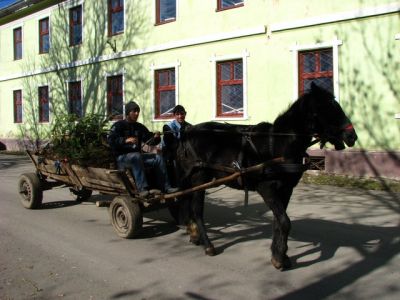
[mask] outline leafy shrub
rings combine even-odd
[[[113,161],[109,147],[107,143],[106,138],[108,131],[108,119],[102,115],[90,114],[80,118],[73,114],[58,116],[51,129],[51,141],[41,150],[41,155],[45,156],[52,159],[66,159],[72,163],[79,164],[83,166],[108,167]]]

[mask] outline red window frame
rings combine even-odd
[[[22,123],[23,119],[22,114],[22,90],[17,90],[13,91],[14,112],[14,123]]]
[[[298,53],[298,59],[299,81],[299,95],[304,94],[305,90],[305,84],[304,84],[306,80],[322,78],[332,78],[333,83],[333,69],[324,71],[321,70],[321,54],[324,52],[330,52],[332,56],[332,48],[325,48],[322,49],[302,51]],[[313,72],[306,72],[304,68],[305,67],[304,58],[310,54],[315,55],[315,68]],[[333,66],[333,61],[332,64]]]
[[[40,20],[39,21],[39,53],[42,54],[47,53],[49,52],[48,48],[46,51],[43,47],[43,41],[46,37],[49,38],[49,19],[48,17]],[[42,27],[43,23],[47,23],[46,27],[46,30],[42,30],[43,26]]]
[[[22,59],[22,27],[18,27],[13,30],[13,35],[14,53],[14,60],[17,60]],[[19,53],[18,49],[18,44],[21,48]]]
[[[171,108],[175,107],[176,101],[176,75],[175,68],[170,68],[166,69],[155,70],[155,75],[154,73],[155,79],[155,119],[168,119],[173,116],[172,111],[170,113],[166,113],[162,114],[161,111],[161,93],[167,91],[175,91],[175,103]],[[164,76],[164,79],[167,83],[161,86],[160,85],[160,76]],[[171,82],[171,78],[174,78],[173,82]]]
[[[238,8],[239,7],[243,7],[244,5],[244,0],[241,2],[243,3],[239,3],[235,5],[225,6],[223,4],[223,0],[217,0],[217,11],[222,11],[230,9]]]
[[[70,82],[68,83],[69,101],[69,113],[77,115],[78,117],[82,117],[83,113],[82,108],[82,98],[81,81],[73,81],[75,82]],[[78,106],[79,107],[79,111],[77,111]]]
[[[43,86],[38,88],[39,108],[39,122],[41,123],[45,123],[49,122],[50,107],[49,106],[49,91],[48,86]]]
[[[229,113],[223,113],[222,104],[222,86],[241,85],[243,90],[243,59],[236,59],[238,60],[223,61],[217,62],[217,117],[243,117],[243,112]],[[230,66],[230,78],[226,80],[222,78],[221,71],[222,73],[222,66],[227,64],[231,65]],[[239,78],[234,78],[235,74],[234,69],[235,63],[239,63],[239,61],[242,65],[242,78],[238,79]],[[242,93],[242,105],[244,96]]]
[[[175,17],[173,18],[168,19],[164,20],[161,20],[161,13],[160,8],[161,10],[160,1],[162,0],[156,0],[156,25],[161,25],[167,23],[173,22],[176,21],[176,9],[175,12]],[[172,0],[175,1],[175,10],[176,8],[176,0]]]
[[[71,8],[69,14],[69,28],[70,46],[74,46],[82,44],[82,5],[78,5],[78,6]],[[75,42],[75,38],[74,34],[75,34],[74,28],[75,26],[79,26],[80,30],[81,38],[79,42]],[[78,19],[79,20],[74,21],[74,14],[78,14],[77,20]]]
[[[112,32],[112,22],[114,17],[116,17],[116,14],[122,11],[123,13],[124,11],[124,0],[108,0],[108,35],[111,36],[112,36],[124,33],[124,29],[123,27],[122,31],[116,32]],[[118,1],[118,6],[117,4],[114,8],[113,6],[113,3],[114,1]]]
[[[119,120],[123,119],[123,76],[121,75],[115,75],[117,76],[113,76],[107,77],[107,115],[111,117],[112,120]],[[116,96],[117,100],[120,96],[121,101],[120,106],[120,110],[117,114],[113,114],[114,101],[113,101]]]

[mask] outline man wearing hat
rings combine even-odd
[[[163,156],[167,164],[167,168],[172,182],[177,184],[179,176],[176,166],[176,152],[181,138],[181,134],[186,128],[192,125],[185,120],[186,114],[186,109],[181,105],[176,105],[173,110],[174,120],[171,121],[163,126],[163,142],[162,146],[163,152]]]
[[[174,120],[173,120],[166,124],[163,128],[164,138],[169,139],[167,138],[172,138],[168,135],[174,135],[172,136],[179,140],[181,136],[181,131],[183,131],[186,127],[191,126],[191,124],[185,121],[186,116],[186,112],[184,107],[181,105],[176,105],[173,110]]]
[[[140,111],[139,105],[136,102],[132,101],[125,105],[125,119],[118,121],[112,125],[108,138],[108,142],[112,151],[116,157],[118,168],[120,169],[131,168],[139,194],[142,198],[149,194],[149,187],[145,173],[145,167],[154,167],[158,187],[165,193],[172,193],[179,190],[170,186],[164,161],[160,155],[153,153],[142,153],[142,143],[146,143],[150,145],[155,145],[159,144],[161,140],[160,136],[160,132],[151,133],[147,127],[137,121]]]

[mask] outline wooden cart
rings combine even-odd
[[[108,203],[111,222],[116,232],[120,237],[127,238],[132,238],[139,232],[142,227],[143,221],[143,213],[151,210],[168,207],[173,217],[177,219],[177,208],[176,203],[179,197],[200,190],[204,190],[211,187],[220,185],[231,180],[235,179],[243,174],[243,171],[235,171],[231,174],[225,177],[204,184],[171,194],[163,194],[158,192],[152,193],[145,198],[140,197],[137,190],[134,179],[129,170],[123,171],[112,169],[89,167],[84,167],[64,161],[53,160],[45,157],[39,156],[30,151],[26,151],[36,168],[36,172],[21,174],[18,183],[18,190],[22,204],[25,208],[32,209],[37,209],[42,206],[43,192],[57,186],[63,186],[68,187],[75,196],[77,201],[83,201],[88,200],[91,196],[93,191],[97,191],[103,194],[115,195],[112,201]]]

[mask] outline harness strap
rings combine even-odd
[[[243,168],[238,169],[234,167],[229,167],[217,164],[206,163],[206,162],[201,161],[197,161],[194,163],[194,167],[201,168],[206,168],[224,172],[229,173],[235,173],[239,171],[242,175],[244,174],[253,173],[259,171],[262,173],[264,168],[277,164],[282,163],[286,162],[285,161],[284,157],[278,157],[268,161],[255,165],[249,167]]]
[[[251,135],[246,134],[245,136],[244,136],[246,140],[250,145],[253,150],[257,155],[259,157],[260,157],[259,152],[253,142],[251,138]]]
[[[274,153],[274,149],[273,145],[274,147],[273,140],[274,142],[273,135],[273,127],[271,126],[269,130],[269,152],[272,157],[273,157]]]

